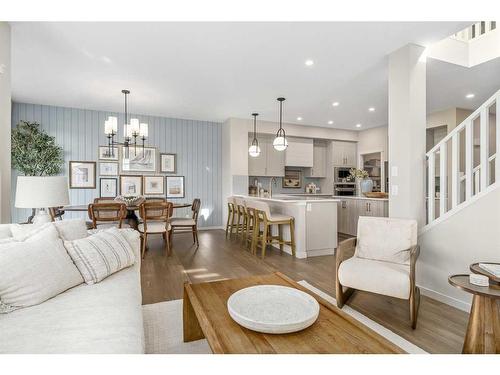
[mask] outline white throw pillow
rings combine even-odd
[[[368,217],[360,216],[358,222],[357,243],[355,255],[360,258],[376,260],[408,265],[410,260],[410,248],[417,244],[417,224],[416,220],[380,217]]]
[[[11,229],[12,224],[0,224],[0,239],[12,238],[12,234]]]
[[[135,256],[132,248],[127,240],[117,228],[110,228],[85,238],[72,241],[66,241],[65,246],[68,252],[87,284],[93,284],[101,281],[110,275],[135,263]]]
[[[86,223],[84,219],[78,218],[79,219],[62,220],[53,222],[53,223],[58,231],[61,238],[65,241],[71,241],[87,237],[88,236]]]
[[[61,240],[47,241],[54,236],[50,226],[44,235],[40,234],[37,241],[14,242],[0,245],[0,313],[7,313],[17,309],[39,304],[69,289],[82,283],[83,279],[65,249]]]
[[[12,224],[10,228],[13,238],[17,241],[24,241],[30,234],[31,233],[41,229],[43,227],[51,223],[44,223],[42,224]]]

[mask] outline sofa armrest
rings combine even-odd
[[[357,237],[353,237],[343,241],[338,245],[336,252],[336,272],[337,270],[337,273],[341,263],[346,260],[354,256],[355,249],[357,241]]]

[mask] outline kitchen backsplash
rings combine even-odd
[[[301,170],[301,188],[283,188],[283,177],[275,177],[276,183],[273,187],[273,193],[304,193],[306,185],[312,182],[316,184],[319,188],[320,184],[320,178],[305,177],[305,170],[309,168],[293,168],[293,170]],[[248,186],[254,185],[255,178],[261,183],[263,188],[268,191],[269,187],[269,182],[272,177],[249,176]],[[320,191],[317,192],[320,193]]]

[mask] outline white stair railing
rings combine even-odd
[[[451,38],[465,42],[468,42],[477,38],[485,34],[496,29],[496,21],[482,21],[473,24],[466,28],[452,35]]]
[[[427,224],[431,224],[437,219],[460,209],[461,205],[488,188],[500,180],[500,161],[497,157],[500,146],[500,89],[461,123],[449,133],[426,154],[427,158]],[[437,177],[439,182],[439,198],[437,194]],[[479,132],[479,139],[473,136]],[[439,157],[439,166],[436,165],[436,161]],[[494,135],[495,139],[489,139]],[[437,174],[436,168],[440,168]]]

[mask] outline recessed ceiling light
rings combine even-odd
[[[335,106],[339,106],[339,102],[334,102],[333,101],[332,106],[337,107]]]
[[[374,112],[375,110],[375,108],[373,107],[371,107],[367,109],[371,112]]]
[[[357,128],[359,128],[363,125],[359,123],[354,126]]]
[[[303,118],[301,117],[297,117],[297,118],[298,121],[302,121]]]
[[[471,93],[469,95],[468,93],[465,97],[468,99],[474,98],[475,96],[475,94]]]
[[[328,120],[328,124],[331,125],[334,123],[331,119],[329,122]]]
[[[306,66],[310,66],[314,65],[314,61],[310,59],[309,59],[305,61],[305,64]]]

